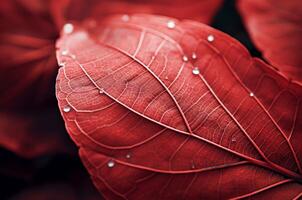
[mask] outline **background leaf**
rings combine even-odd
[[[279,0],[275,1],[269,0],[264,1],[262,0],[249,0],[245,1],[240,0],[238,3],[238,8],[244,20],[244,24],[249,32],[252,39],[255,44],[263,54],[263,57],[285,74],[290,78],[294,79],[301,82],[302,78],[302,59],[301,55],[302,47],[302,42],[301,38],[302,32],[302,2],[299,0],[285,1]]]

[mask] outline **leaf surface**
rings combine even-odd
[[[252,58],[244,47],[230,37],[205,25],[190,21],[178,21],[174,19],[147,15],[135,15],[125,22],[121,16],[112,17],[93,28],[85,25],[77,27],[74,33],[62,36],[57,45],[57,57],[60,63],[64,63],[64,67],[60,68],[56,86],[58,103],[69,133],[80,149],[80,155],[99,190],[109,199],[241,199],[247,197],[255,199],[298,199],[302,193],[301,176],[301,122],[302,114],[300,105],[302,94],[300,85],[290,81],[260,60]],[[283,106],[295,102],[287,111]]]
[[[302,50],[302,42],[301,38],[302,32],[302,2],[298,0],[285,1],[281,0],[265,0],[267,1],[259,0],[252,0],[242,1],[238,1],[238,7],[240,12],[243,17],[245,25],[250,34],[251,38],[267,60],[281,71],[291,78],[301,82],[302,78],[302,58],[301,54]]]

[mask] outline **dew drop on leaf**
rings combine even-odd
[[[70,54],[70,57],[73,59],[77,58],[76,57],[74,54]]]
[[[252,92],[250,92],[249,96],[252,97],[254,97],[254,93]]]
[[[188,57],[184,55],[182,59],[183,59],[184,62],[187,62],[188,61]]]
[[[193,74],[195,75],[199,75],[200,72],[198,68],[195,67],[192,71]]]
[[[197,57],[196,53],[192,53],[192,59],[196,59]]]
[[[208,35],[207,39],[209,42],[213,42],[214,40],[214,36],[212,35]]]
[[[195,165],[193,161],[192,160],[191,167],[193,169],[195,169]]]
[[[174,21],[171,20],[167,22],[167,27],[170,29],[176,28],[174,27],[176,26]]]
[[[65,111],[66,113],[71,111],[71,107],[69,106],[65,106],[63,109],[64,113]]]
[[[99,94],[103,94],[105,92],[103,88],[100,88],[99,93]]]
[[[74,28],[72,24],[70,23],[66,23],[63,28],[63,31],[65,34],[69,34],[73,32]]]
[[[130,18],[129,15],[123,15],[121,19],[122,19],[123,22],[128,22]]]
[[[68,50],[63,50],[62,53],[62,55],[66,56],[67,54],[68,56]]]
[[[131,154],[127,154],[126,157],[127,159],[131,158]]]
[[[113,168],[115,166],[115,162],[112,160],[110,160],[107,164],[107,165],[109,168]]]

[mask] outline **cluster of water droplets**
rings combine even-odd
[[[74,28],[74,27],[71,23],[67,23],[63,26],[63,30],[64,34],[69,34],[73,32]]]
[[[72,24],[68,23],[66,24],[65,24],[63,28],[63,32],[66,34],[69,34],[73,32],[74,28]],[[166,25],[168,29],[173,29],[177,26],[176,25],[175,21],[171,20],[169,20]],[[114,160],[110,160],[107,162],[107,166],[110,168],[111,168],[115,167],[116,163]],[[130,20],[130,16],[128,15],[124,15],[120,18],[123,22],[127,22]],[[200,74],[200,70],[196,67],[194,67],[192,71],[193,75],[198,75]],[[207,41],[209,42],[213,42],[215,39],[214,35],[211,35],[211,34],[207,36]],[[64,50],[60,53],[65,56],[67,56],[68,55],[72,57],[68,50]],[[67,105],[63,109],[64,112],[67,113],[71,111],[71,107]],[[188,62],[189,60],[188,56],[184,55],[183,55],[182,59],[184,62]],[[194,51],[191,56],[192,59],[195,60],[197,59],[197,55]],[[103,94],[105,92],[103,88],[100,88],[99,90],[99,94]],[[131,154],[129,153],[125,155],[126,159],[130,159],[131,158]],[[235,138],[237,137],[232,137],[231,142],[235,143],[237,139]],[[193,169],[195,169],[195,165],[193,161],[192,160],[191,167]],[[254,97],[254,93],[250,91],[249,95],[250,97]],[[60,64],[60,65],[64,66],[64,63]],[[164,79],[168,79],[167,75]]]
[[[167,21],[167,25],[166,23],[167,28],[172,29],[174,29],[176,27],[176,23],[172,20]],[[199,75],[200,73],[200,69],[199,71],[198,67],[194,67],[192,71],[193,75]],[[207,40],[209,42],[213,42],[215,38],[214,37],[213,35],[208,35]],[[183,55],[182,59],[184,62],[188,62],[189,60],[188,56],[184,55]],[[194,52],[193,51],[191,58],[194,60],[198,59],[197,58],[197,54]]]
[[[111,168],[115,167],[116,163],[115,161],[111,159],[111,160],[108,161],[107,164],[108,167]],[[127,158],[125,159],[130,159],[131,158],[131,154],[129,153],[128,154],[127,153],[125,157]]]

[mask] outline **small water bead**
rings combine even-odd
[[[65,56],[68,55],[69,51],[68,53],[68,50],[63,50],[61,54]]]
[[[184,62],[187,62],[188,61],[188,57],[184,55],[182,59],[183,59]]]
[[[109,160],[111,161],[108,161],[107,165],[109,168],[113,168],[115,166],[115,162],[113,160]]]
[[[176,25],[174,21],[171,20],[167,22],[167,26],[170,30],[171,29],[175,28]]]
[[[69,34],[73,32],[74,28],[74,26],[70,23],[66,23],[63,28],[63,30],[65,34]]]
[[[65,106],[63,109],[64,112],[67,113],[71,111],[71,107],[69,106]]]
[[[192,59],[197,59],[197,57],[196,53],[192,53]]]
[[[123,22],[128,22],[130,18],[129,15],[123,15],[121,19],[122,19]]]
[[[104,94],[105,90],[102,88],[100,88],[99,93],[100,94]]]
[[[73,59],[77,58],[76,57],[74,54],[70,54],[70,57]]]
[[[168,80],[169,79],[168,76],[165,76],[165,80]]]
[[[130,153],[129,155],[128,153],[126,156],[127,159],[130,159],[131,157]]]
[[[254,97],[254,93],[252,92],[250,92],[249,96],[252,97]]]
[[[237,140],[234,136],[231,140],[231,142],[235,143]]]
[[[196,67],[192,70],[192,73],[195,75],[199,75],[200,73],[199,69]]]
[[[193,169],[195,169],[195,165],[193,161],[192,160],[191,167]]]
[[[213,42],[215,38],[214,37],[213,35],[208,35],[207,39],[209,42]]]
[[[59,63],[59,67],[64,67],[65,65],[65,63]]]

